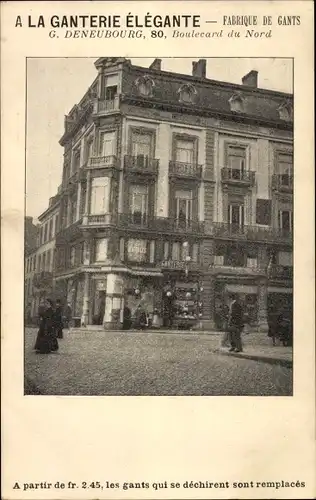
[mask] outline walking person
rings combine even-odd
[[[236,295],[233,300],[230,306],[230,310],[228,324],[230,335],[231,348],[228,350],[231,352],[233,351],[238,352],[242,352],[243,350],[241,335],[244,325],[244,313],[243,308],[240,302],[238,295]]]
[[[72,309],[70,303],[68,302],[64,312],[64,316],[65,320],[64,326],[69,332],[70,328],[72,319]]]
[[[229,313],[229,307],[225,303],[221,309],[222,329],[224,330],[224,334],[221,341],[221,347],[229,347],[230,343],[230,334],[228,325]]]
[[[46,299],[45,310],[42,306],[39,312],[39,329],[36,341],[34,348],[38,354],[47,354],[58,350],[58,342],[55,334],[54,327],[54,311],[52,306],[52,302],[50,299]]]
[[[63,337],[63,312],[61,302],[58,298],[56,302],[54,314],[54,325],[55,333],[57,338],[62,339]]]

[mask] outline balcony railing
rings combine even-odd
[[[293,176],[288,174],[273,174],[272,179],[272,189],[277,191],[284,192],[293,192]]]
[[[93,112],[95,114],[105,114],[117,111],[119,110],[119,105],[120,103],[118,95],[112,100],[101,100],[97,99],[94,101]]]
[[[201,179],[202,175],[202,166],[200,165],[180,162],[170,161],[169,164],[169,175],[175,177],[186,178]]]
[[[237,184],[242,184],[248,186],[253,186],[255,181],[255,172],[238,169],[234,169],[225,167],[221,169],[221,178],[222,182],[226,183]]]
[[[145,214],[119,214],[119,220],[118,224],[122,227],[126,227],[144,229],[149,229],[154,231],[163,233],[168,232],[195,233],[204,233],[204,223],[197,221],[181,221],[173,218],[155,217],[150,217]]]
[[[149,156],[139,155],[135,156],[125,155],[124,160],[124,169],[127,171],[140,173],[153,174],[157,174],[158,171],[159,161],[158,159],[147,157]]]
[[[102,226],[107,225],[111,225],[116,224],[117,220],[117,217],[113,214],[108,213],[104,214],[97,214],[99,215],[91,214],[83,216],[82,224],[83,226],[90,225],[100,225]]]
[[[109,155],[111,156],[96,156],[90,157],[87,164],[87,168],[92,169],[113,168],[117,168],[118,164],[117,157],[113,155]]]
[[[218,237],[230,238],[235,239],[272,241],[279,240],[283,241],[286,243],[292,243],[292,232],[283,229],[273,228],[263,228],[259,226],[243,225],[234,224],[226,223],[213,223],[211,227],[212,232],[213,236]]]

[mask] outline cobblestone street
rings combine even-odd
[[[60,347],[59,352],[46,355],[36,355],[33,348],[37,331],[31,328],[26,330],[25,353],[25,394],[62,395],[215,395],[283,395],[292,395],[292,369],[274,364],[226,355],[222,355],[218,348],[220,339],[218,335],[203,335],[199,334],[142,332],[105,332],[93,331],[65,333],[64,339],[59,342]],[[284,347],[275,348],[283,351]]]

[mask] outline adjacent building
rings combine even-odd
[[[74,316],[80,324],[103,324],[107,329],[120,327],[124,306],[133,310],[142,302],[150,313],[156,308],[167,325],[172,311],[174,323],[184,316],[196,319],[202,328],[219,328],[221,307],[231,293],[241,294],[246,307],[249,322],[265,331],[272,308],[292,309],[293,154],[293,95],[258,88],[258,72],[247,73],[239,85],[206,79],[206,60],[194,61],[191,76],[164,71],[158,58],[147,68],[134,65],[125,58],[101,58],[96,61],[96,78],[81,100],[65,118],[65,130],[60,142],[64,149],[63,179],[58,198],[41,217],[41,251],[38,255],[37,272],[54,272],[54,283],[60,297],[72,304]]]

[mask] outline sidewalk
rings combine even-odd
[[[229,352],[229,347],[221,347],[221,339],[224,333],[220,331],[192,330],[158,330],[152,329],[143,331],[131,329],[126,331],[120,330],[114,332],[124,335],[167,335],[182,337],[209,337],[211,346],[210,351],[215,353],[257,361],[265,362],[271,364],[276,364],[290,368],[293,366],[293,348],[280,345],[273,346],[270,338],[268,338],[266,333],[255,332],[243,333],[242,337],[244,350],[240,353],[234,352]],[[77,328],[71,330],[73,334],[84,332],[93,335],[94,332],[102,332],[106,333],[102,327],[91,327],[87,328]]]

